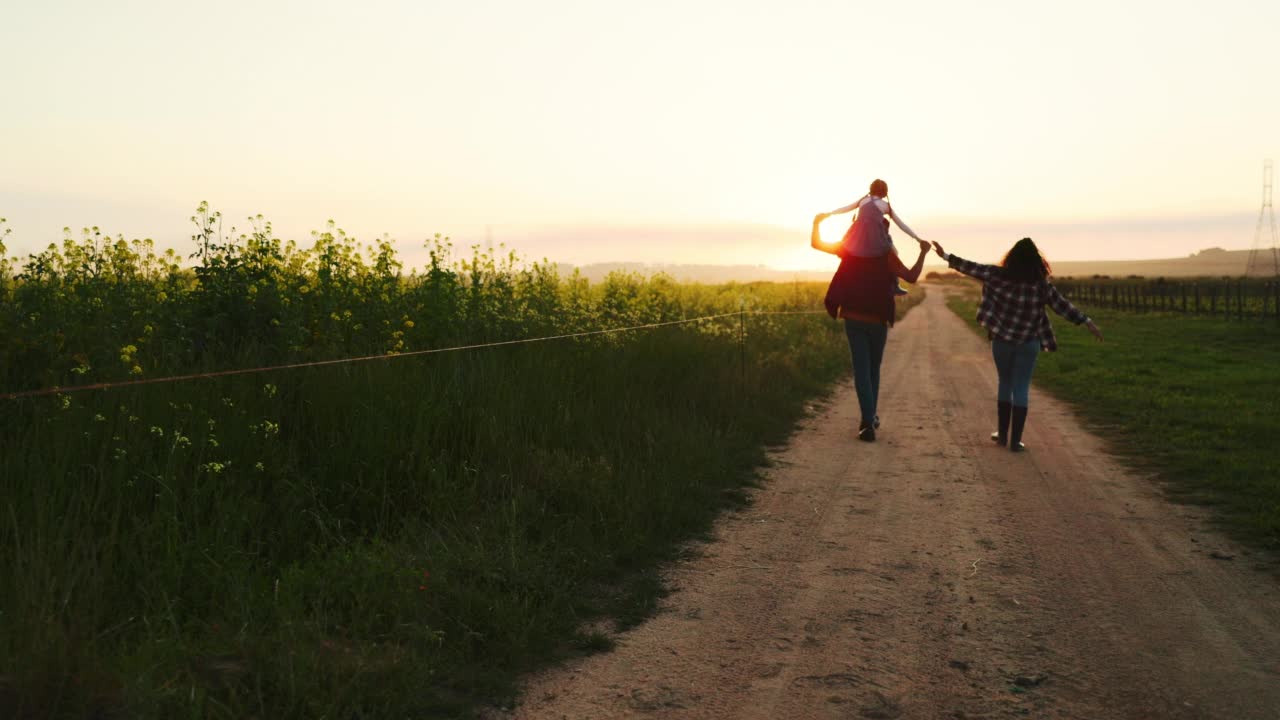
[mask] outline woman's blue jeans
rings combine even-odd
[[[1013,343],[993,338],[991,345],[993,357],[998,375],[998,401],[1011,403],[1014,407],[1029,407],[1029,389],[1034,368],[1041,346],[1038,337],[1022,343]]]
[[[854,380],[864,425],[871,425],[876,417],[880,376],[880,368],[887,339],[887,326],[880,323],[870,323],[846,319],[844,323],[852,358]]]

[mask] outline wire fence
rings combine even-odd
[[[732,312],[678,320],[530,338],[392,353],[226,370],[111,382],[103,382],[71,386],[57,386],[33,390],[0,393],[0,400],[13,400],[148,385],[164,384],[196,380],[306,368],[398,359],[418,356],[574,339],[647,330],[735,317],[739,319],[738,342],[742,349],[743,370],[745,374],[745,320],[747,316],[796,315],[827,314],[824,310],[778,311],[741,310]]]
[[[1254,320],[1268,320],[1280,323],[1280,280],[1225,279],[1175,281],[1167,280],[1087,280],[1055,279],[1054,284],[1073,304],[1139,313],[1170,313],[1205,316],[1237,321]]]

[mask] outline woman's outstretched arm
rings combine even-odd
[[[1048,305],[1058,314],[1069,321],[1077,325],[1084,324],[1087,328],[1100,342],[1104,338],[1092,319],[1077,308],[1058,291],[1054,285],[1046,281]]]
[[[819,225],[829,214],[821,213],[814,217],[811,234],[811,246],[815,249],[835,255],[838,255],[839,242],[830,243],[822,241],[820,234]]]
[[[975,263],[946,252],[937,241],[931,243],[938,255],[948,262],[950,268],[967,275],[985,281],[996,279],[1001,276],[1001,269],[996,266]]]

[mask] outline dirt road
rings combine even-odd
[[[674,591],[659,616],[620,638],[617,649],[531,679],[515,718],[1089,718],[1280,718],[1280,582],[1256,568],[1253,556],[1206,529],[1203,510],[1166,503],[1151,482],[1119,467],[1063,405],[1034,390],[1024,455],[1014,455],[991,444],[995,387],[988,346],[946,308],[937,287],[890,335],[882,379],[882,430],[876,444],[855,442],[856,400],[850,385],[803,426],[776,461],[751,508],[724,519],[700,557],[670,570]]]

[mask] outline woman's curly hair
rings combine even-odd
[[[1051,274],[1050,264],[1044,258],[1031,238],[1021,238],[1006,254],[1001,264],[1008,279],[1017,282],[1024,282],[1028,283],[1037,282],[1046,278]]]

